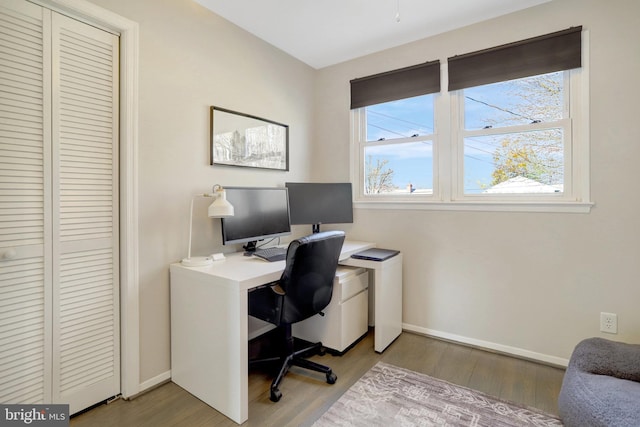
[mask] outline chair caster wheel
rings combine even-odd
[[[326,382],[329,384],[333,384],[336,382],[337,378],[337,376],[333,373],[328,373],[326,376]]]
[[[273,402],[277,402],[281,399],[282,395],[282,393],[277,389],[271,389],[270,396],[270,400]]]
[[[318,350],[317,354],[321,356],[324,356],[326,353],[326,348],[324,347],[320,347]]]

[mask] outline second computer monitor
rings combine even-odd
[[[330,224],[353,223],[352,183],[321,183],[299,182],[289,182],[284,185],[288,188],[291,224],[310,224],[314,233],[320,231],[320,224]]]

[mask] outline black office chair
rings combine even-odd
[[[279,281],[255,289],[249,292],[249,314],[253,316],[278,326],[281,341],[278,356],[251,360],[250,364],[272,361],[281,361],[281,366],[278,374],[271,384],[270,399],[274,402],[279,401],[282,395],[278,387],[291,366],[295,365],[325,374],[327,383],[334,384],[337,378],[330,368],[304,359],[302,355],[321,351],[322,343],[316,343],[303,349],[294,349],[294,339],[292,335],[292,324],[306,319],[321,312],[331,301],[334,279],[339,257],[345,237],[343,231],[330,231],[315,234],[292,241],[288,246],[285,269]]]

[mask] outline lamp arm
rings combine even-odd
[[[194,200],[196,196],[195,196],[191,198],[190,206],[189,227],[189,233],[188,252],[187,259],[191,259],[191,254],[192,234],[192,228],[193,214],[193,210]]]
[[[192,234],[193,211],[194,203],[195,198],[200,197],[205,197],[203,198],[211,197],[215,198],[218,196],[214,194],[203,193],[194,195],[191,199],[190,205],[189,224],[189,231],[188,252],[187,259],[191,259]]]

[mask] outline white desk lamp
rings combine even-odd
[[[191,257],[192,228],[194,199],[201,197],[215,199],[208,209],[208,217],[213,218],[220,218],[234,216],[234,208],[226,199],[226,193],[221,185],[216,184],[213,188],[213,193],[209,193],[199,194],[192,197],[190,207],[189,235],[188,256],[181,261],[182,265],[189,267],[201,267],[211,265],[214,260],[214,256],[200,257]],[[216,260],[224,259],[224,255],[220,253],[215,255]]]

